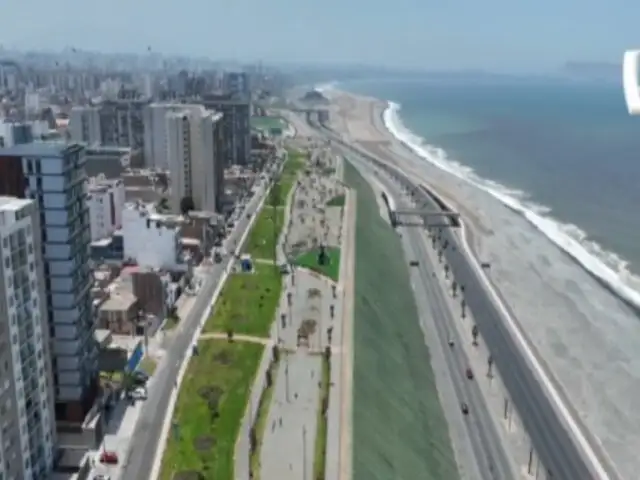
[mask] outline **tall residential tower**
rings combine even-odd
[[[34,200],[0,196],[0,446],[0,478],[30,479],[35,478],[47,478],[52,469],[54,456],[55,432],[53,388],[49,346],[49,333],[40,238],[39,213]]]
[[[81,422],[93,403],[97,392],[97,373],[98,350],[94,335],[94,315],[90,292],[92,277],[89,264],[90,223],[87,202],[84,147],[78,144],[52,143],[30,143],[0,150],[0,195],[33,199],[38,208],[41,237],[48,327],[51,339],[56,419]]]

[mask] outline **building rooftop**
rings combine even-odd
[[[110,297],[101,305],[100,310],[105,311],[120,311],[127,310],[133,306],[137,300],[134,294],[122,289],[121,291],[120,289],[112,292]]]
[[[16,156],[23,157],[27,156],[38,157],[50,157],[59,158],[69,151],[74,150],[82,146],[81,144],[75,143],[71,143],[60,141],[53,141],[49,142],[36,142],[25,144],[20,144],[4,148],[0,148],[0,156]]]
[[[20,199],[15,197],[9,196],[0,196],[0,210],[7,211],[13,211],[18,210],[31,203],[33,201],[29,199]]]

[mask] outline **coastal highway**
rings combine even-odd
[[[446,297],[449,293],[441,282],[434,280],[432,273],[443,266],[434,264],[426,251],[427,245],[420,229],[399,227],[398,231],[402,236],[403,245],[408,259],[420,259],[420,265],[411,269],[411,279],[414,290],[417,307],[423,324],[434,325],[438,340],[442,348],[446,365],[458,403],[455,407],[457,414],[463,416],[459,405],[463,402],[468,403],[470,413],[465,419],[466,434],[469,439],[474,458],[470,467],[473,477],[489,480],[509,480],[517,478],[515,466],[506,451],[495,421],[476,380],[466,379],[466,370],[470,363],[463,346],[465,342],[453,322],[460,321]],[[393,196],[399,208],[410,207],[405,201],[400,187],[386,176],[378,175],[377,179],[389,194]],[[352,154],[348,157],[361,169],[373,174],[376,169],[361,157]],[[454,341],[454,347],[449,347],[449,339]],[[462,460],[467,465],[470,459]],[[432,321],[425,320],[428,316]]]
[[[507,319],[490,294],[485,280],[472,265],[474,260],[470,258],[459,237],[450,229],[444,229],[443,236],[456,249],[448,248],[445,252],[446,260],[459,284],[465,285],[465,295],[466,303],[473,313],[481,335],[492,354],[497,368],[537,453],[548,472],[547,477],[564,480],[613,479],[619,478],[613,466],[609,465],[588,434],[582,429],[576,433],[575,421],[566,419],[565,408],[557,404],[534,372],[534,368],[521,349],[509,328]],[[338,135],[329,130],[322,128],[327,138],[346,148],[350,155],[358,155],[393,172],[396,184],[412,190],[424,191],[418,180],[402,173],[398,160],[391,157],[382,159],[348,143],[344,143]],[[439,210],[439,206],[427,195],[422,198],[432,210]]]
[[[181,324],[176,328],[174,336],[166,353],[156,371],[148,393],[148,397],[138,419],[121,479],[141,479],[149,477],[160,441],[163,422],[166,415],[172,389],[183,359],[190,346],[199,322],[210,302],[216,287],[230,258],[226,256],[221,263],[214,265],[212,273],[205,280],[187,317],[181,320]],[[266,191],[266,186],[263,182],[248,203],[234,228],[225,241],[226,252],[233,252],[249,225],[249,217],[253,216],[257,211]]]

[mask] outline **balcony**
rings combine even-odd
[[[53,342],[53,353],[56,355],[67,355],[74,356],[79,354],[81,346],[81,343],[79,339],[59,339],[55,338]]]
[[[70,357],[60,357],[56,359],[56,373],[61,374],[66,372],[64,371],[75,370],[79,370],[81,365],[80,359],[78,357],[74,357],[68,356]]]

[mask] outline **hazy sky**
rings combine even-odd
[[[0,9],[0,44],[10,47],[59,49],[68,46],[107,51],[145,52],[147,44],[164,53],[186,54],[240,60],[332,62],[432,68],[481,68],[504,71],[549,69],[562,64],[565,60],[620,61],[624,48],[640,47],[640,0],[251,0],[110,0],[101,2],[82,0],[4,0]]]

